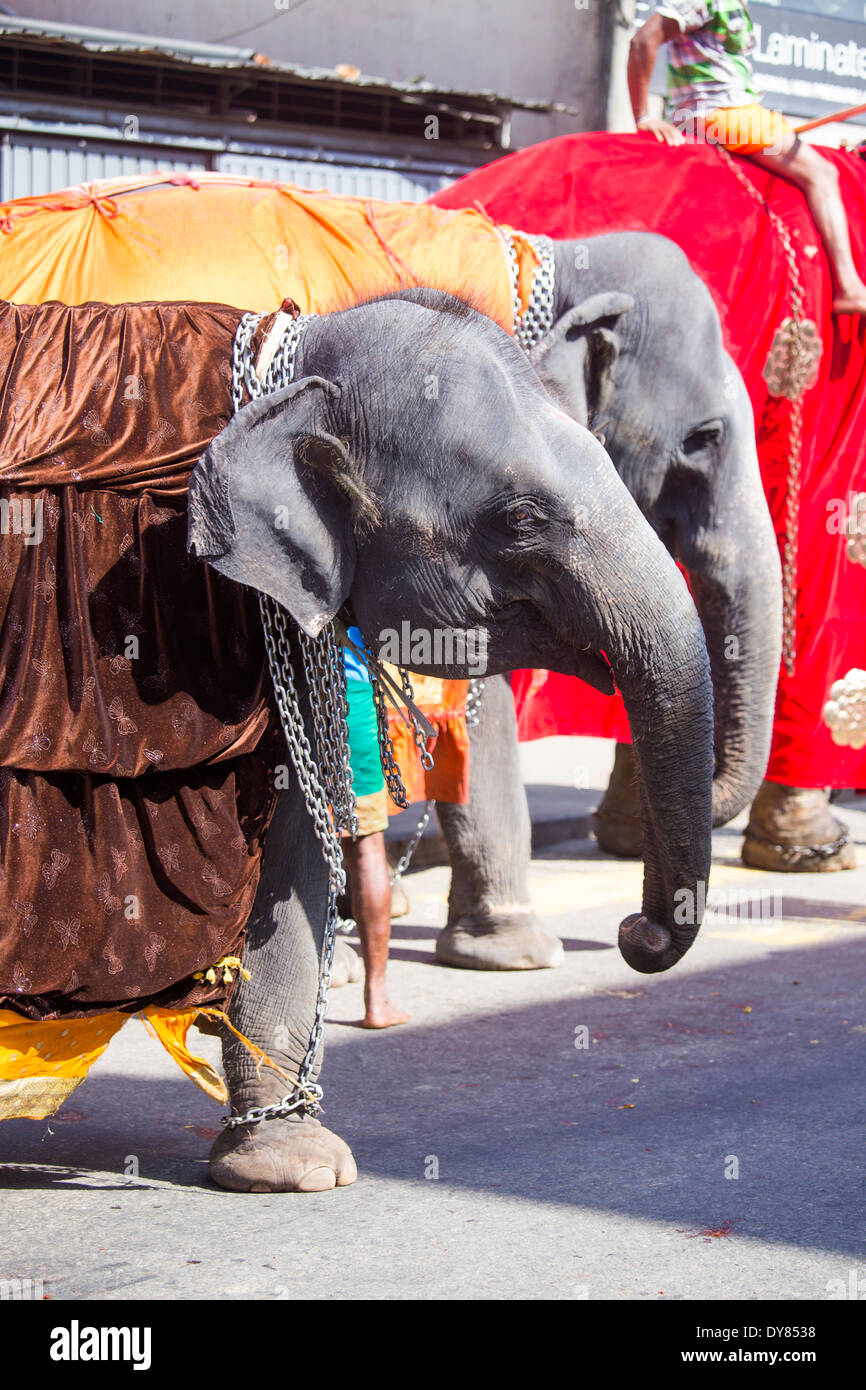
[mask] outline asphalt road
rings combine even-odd
[[[861,866],[847,875],[769,876],[741,867],[735,827],[715,835],[714,889],[765,893],[775,916],[757,922],[711,913],[696,947],[671,974],[649,979],[630,972],[614,947],[618,920],[640,904],[640,865],[607,859],[586,837],[546,848],[533,860],[532,888],[540,915],[563,936],[567,960],[559,970],[514,975],[453,971],[433,963],[435,932],[444,920],[447,873],[436,867],[409,876],[412,915],[394,924],[391,996],[411,1011],[410,1025],[377,1035],[360,1030],[361,985],[334,992],[327,1034],[325,1121],[352,1144],[361,1176],[354,1187],[318,1195],[233,1195],[210,1186],[206,1161],[221,1110],[186,1080],[136,1020],[126,1026],[83,1085],[51,1122],[15,1121],[0,1125],[0,1183],[5,1257],[0,1276],[39,1279],[52,1299],[340,1298],[594,1300],[825,1299],[866,1279],[864,1208],[866,1009],[866,815],[852,799],[839,809],[855,830]],[[547,740],[523,750],[535,817],[563,808],[585,814],[603,782],[611,746],[587,740]],[[200,1051],[216,1058],[216,1041],[202,1037]]]

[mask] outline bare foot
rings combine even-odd
[[[859,314],[866,315],[866,286],[861,285],[860,289],[849,295],[841,294],[834,298],[832,305],[832,313],[837,314]]]
[[[373,1000],[368,1000],[362,1026],[371,1029],[382,1029],[406,1023],[410,1016],[392,1005],[386,996]]]

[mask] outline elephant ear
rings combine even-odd
[[[316,636],[347,599],[354,575],[355,559],[353,513],[358,503],[359,484],[354,480],[355,467],[344,444],[327,430],[339,386],[322,378],[309,377],[245,406],[212,442],[190,476],[188,504],[188,550],[229,578],[262,591],[280,603],[308,635]]]
[[[630,295],[617,291],[605,291],[592,295],[563,314],[548,333],[530,353],[530,360],[544,383],[561,401],[569,413],[581,424],[590,425],[602,409],[609,405],[613,395],[613,371],[620,352],[620,338],[615,325],[621,315],[634,307],[635,301]]]

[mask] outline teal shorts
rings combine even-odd
[[[382,791],[385,785],[380,756],[376,714],[370,681],[348,679],[346,685],[348,704],[348,737],[355,795],[361,797]]]

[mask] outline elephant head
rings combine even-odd
[[[751,407],[742,378],[724,347],[719,319],[710,294],[673,241],[645,233],[620,233],[556,244],[556,296],[553,328],[530,355],[540,378],[563,408],[603,438],[615,467],[657,534],[686,570],[704,628],[712,669],[715,721],[714,825],[725,823],[751,802],[763,777],[769,753],[781,646],[781,580],[778,550],[759,475]]]
[[[347,605],[373,648],[388,631],[474,633],[473,654],[484,651],[489,674],[531,665],[578,675],[609,692],[617,682],[632,720],[646,830],[643,910],[620,928],[620,945],[627,962],[646,973],[666,969],[686,951],[699,930],[698,889],[709,868],[712,761],[711,688],[703,634],[684,580],[591,434],[557,409],[512,339],[475,309],[434,290],[380,299],[310,322],[297,354],[296,383],[242,409],[213,442],[193,473],[189,495],[189,547],[222,574],[272,595],[310,635]],[[434,639],[427,658],[412,652],[413,668],[451,678],[479,674],[455,641],[449,654],[436,656]]]

